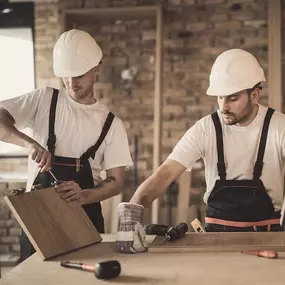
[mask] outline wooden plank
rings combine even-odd
[[[153,138],[153,172],[157,169],[161,163],[161,149],[162,127],[162,88],[163,66],[162,54],[163,44],[163,18],[162,9],[161,7],[157,10],[156,23],[156,41],[155,64],[154,101],[154,118],[153,127],[154,131]],[[152,223],[158,223],[159,217],[159,198],[154,200],[152,204]]]
[[[117,232],[119,223],[117,208],[119,204],[123,201],[123,195],[121,192],[120,194],[113,197],[112,202],[112,211],[111,218],[111,232],[109,233],[115,234]]]
[[[268,0],[268,41],[268,59],[269,63],[268,68],[268,105],[273,108],[282,113],[282,65],[281,42],[281,0]]]
[[[110,233],[114,234],[117,232],[119,220],[118,222],[117,208],[120,202],[122,202],[122,193],[121,193],[117,195],[105,200],[101,202],[102,208],[102,213],[104,217],[105,231],[105,233]]]
[[[178,203],[177,208],[177,212],[176,223],[184,222],[187,223],[188,219],[189,208],[190,196],[192,172],[186,171],[180,176],[179,184]]]
[[[59,33],[58,37],[59,39],[60,35],[66,31],[67,31],[68,27],[67,26],[67,19],[66,14],[64,9],[59,9],[59,25],[60,25],[59,29]],[[59,86],[65,88],[64,82],[63,82],[62,78],[58,77],[60,78],[58,78]]]
[[[217,252],[221,251],[223,252],[228,251],[232,252],[241,251],[270,250],[281,251],[285,251],[285,232],[206,232],[204,233],[187,233],[182,239],[171,242],[166,242],[162,243],[163,237],[157,236],[147,250],[150,252],[181,252],[204,251],[212,251]]]
[[[129,19],[133,19],[137,20],[140,19],[144,19],[155,18],[158,10],[159,6],[152,5],[154,6],[142,6],[124,7],[120,7],[98,8],[80,8],[66,9],[65,12],[67,16],[91,16],[97,19],[114,19],[118,20],[120,18],[124,20]]]
[[[41,256],[44,259],[50,258],[91,244],[100,242],[102,239],[100,235],[83,209],[77,201],[67,202],[61,198],[55,191],[55,189],[51,187],[14,196],[6,196],[4,199],[36,250]]]
[[[104,284],[106,281],[97,280],[93,273],[64,268],[60,266],[60,260],[73,260],[95,265],[99,262],[106,260],[118,260],[121,264],[121,273],[119,277],[109,281],[113,284],[144,285],[156,284],[159,285],[183,285],[187,284],[212,285],[220,285],[224,284],[239,285],[263,285],[267,284],[284,285],[284,265],[285,253],[279,253],[279,260],[272,260],[239,253],[215,252],[167,253],[154,253],[124,254],[115,252],[113,242],[101,242],[101,243],[84,248],[44,262],[40,258],[36,253],[24,262],[17,266],[0,279],[0,285],[53,285]],[[102,235],[104,241],[105,237]]]

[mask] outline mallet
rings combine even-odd
[[[61,261],[60,265],[64,267],[82,270],[85,271],[93,272],[98,279],[111,279],[116,277],[120,275],[121,270],[121,266],[119,262],[116,260],[109,260],[111,261],[106,261],[97,263],[94,267],[94,265],[86,264],[80,262],[68,261]]]

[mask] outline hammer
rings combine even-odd
[[[106,280],[114,278],[120,275],[121,271],[121,267],[120,263],[116,260],[111,260],[109,261],[101,262],[97,264],[94,266],[89,264],[85,264],[80,262],[68,261],[61,261],[60,265],[64,267],[69,268],[77,269],[85,271],[93,272],[97,279],[104,279]]]

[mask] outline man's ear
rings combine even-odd
[[[262,91],[258,88],[255,88],[254,91],[253,90],[251,94],[252,102],[257,103],[258,103],[258,102],[260,98],[260,91]]]
[[[95,73],[97,73],[99,70],[99,65],[97,65],[97,66],[93,68]]]

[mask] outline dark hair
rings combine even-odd
[[[257,88],[261,90],[262,90],[261,82],[258,83],[251,88],[247,89],[246,90],[248,95],[249,95]]]

